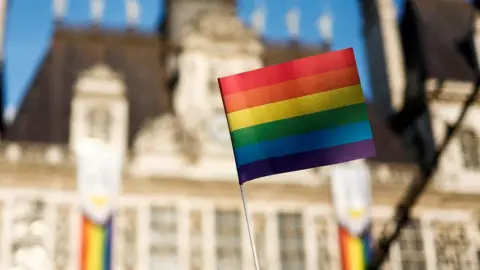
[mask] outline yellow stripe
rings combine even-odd
[[[364,270],[365,268],[364,261],[363,248],[361,239],[358,237],[350,236],[349,243],[349,257],[350,255],[349,263],[350,265],[349,270]]]
[[[103,248],[103,232],[101,227],[95,224],[90,223],[88,234],[88,239],[87,262],[87,270],[102,270],[103,266],[102,264]]]
[[[233,112],[227,115],[231,132],[243,128],[288,118],[314,113],[360,103],[364,101],[361,85],[347,87],[320,93],[268,104],[256,107]]]

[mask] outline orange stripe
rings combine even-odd
[[[81,246],[80,251],[81,249],[80,260],[80,270],[87,270],[86,266],[87,254],[87,249],[89,244],[88,241],[88,231],[89,223],[88,219],[84,216],[82,218],[82,223],[81,228],[82,226],[81,235]]]
[[[349,234],[346,230],[346,229],[341,226],[339,226],[339,234],[341,257],[342,269],[345,270],[350,270],[348,249],[349,239]]]
[[[344,69],[315,75],[308,77],[288,81],[283,83],[231,94],[224,97],[225,106],[228,113],[271,103],[295,98],[345,87],[360,84],[360,79],[358,75],[358,71],[356,67],[351,67]]]
[[[218,79],[222,96],[226,96],[234,93],[262,87],[310,76],[321,73],[324,73],[356,66],[353,48],[341,50],[295,60],[288,62],[259,69],[224,77]]]

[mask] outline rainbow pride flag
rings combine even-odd
[[[82,222],[82,226],[80,266],[80,270],[112,270],[112,217],[104,225],[93,222],[88,216],[84,216]]]
[[[260,177],[350,161],[375,156],[375,150],[370,126],[353,50],[352,48],[296,60],[218,79],[229,127],[240,184]]]
[[[342,270],[366,270],[371,259],[372,252],[371,243],[371,237],[369,229],[361,236],[357,236],[349,232],[345,227],[339,226],[339,242],[341,253]]]

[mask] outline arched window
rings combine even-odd
[[[480,149],[479,140],[474,131],[470,130],[462,130],[459,134],[460,143],[462,152],[464,167],[468,169],[480,169]]]
[[[109,140],[110,136],[111,128],[112,121],[111,116],[107,109],[101,108],[95,108],[90,110],[87,116],[87,120],[88,134],[89,137],[96,138],[104,140]]]

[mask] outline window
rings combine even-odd
[[[233,270],[237,269],[239,270],[243,269],[242,264],[242,246],[241,227],[243,224],[238,211],[216,211],[216,247],[217,269],[221,270],[226,269]]]
[[[171,270],[178,269],[177,248],[177,214],[174,208],[160,207],[154,207],[151,209],[150,232],[150,239],[151,243],[150,250],[151,256],[150,269],[154,270],[161,269],[166,269]]]
[[[105,140],[109,140],[111,133],[110,135],[112,121],[111,116],[107,109],[103,108],[96,108],[89,111],[87,117],[88,117],[87,121],[88,125],[88,136],[94,138]]]
[[[418,220],[411,220],[407,226],[403,229],[400,236],[398,240],[400,250],[402,270],[422,270],[426,269],[425,257],[424,253],[423,240],[420,223]]]
[[[474,132],[470,130],[463,130],[459,132],[459,136],[461,147],[463,158],[464,167],[468,169],[480,169],[479,144],[478,138]]]
[[[377,219],[373,219],[371,230],[372,239],[373,239],[375,245],[383,236],[383,232],[385,225],[388,221],[384,219],[380,219],[376,218]],[[391,265],[397,265],[399,261],[393,260],[392,259],[392,249],[390,249],[390,251],[385,260],[380,268],[382,270],[391,270],[396,268]]]
[[[298,214],[279,214],[278,219],[279,232],[280,240],[280,251],[281,269],[284,270],[301,269],[305,269],[305,260],[304,241],[303,228],[302,215]]]

